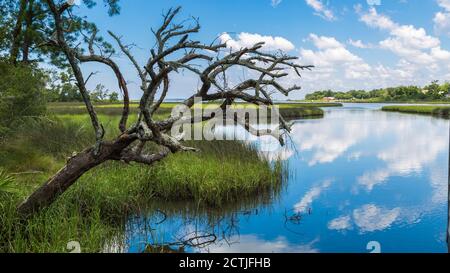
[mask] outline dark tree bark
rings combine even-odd
[[[79,179],[84,174],[95,167],[109,160],[116,160],[121,158],[121,152],[137,139],[129,135],[125,135],[113,142],[107,143],[103,143],[99,152],[95,156],[94,151],[94,147],[86,149],[86,150],[70,158],[62,169],[39,188],[19,206],[18,211],[23,215],[27,216],[40,209],[49,205],[59,196],[63,193]]]
[[[28,6],[25,19],[26,29],[24,33],[24,39],[22,47],[22,60],[25,64],[29,62],[30,47],[31,47],[33,30],[34,7],[34,0],[29,0],[28,2]]]
[[[10,53],[10,60],[12,63],[16,63],[17,61],[20,50],[20,44],[22,36],[23,21],[24,21],[28,1],[26,0],[20,0],[20,2],[19,9],[15,26],[13,30],[12,37],[12,41]]]

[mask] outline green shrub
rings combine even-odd
[[[1,168],[0,169],[0,196],[1,196],[8,193],[13,193],[15,190],[14,186],[12,185],[13,181],[14,181],[12,177],[6,173],[6,171]]]
[[[39,116],[45,113],[46,105],[45,93],[46,79],[45,73],[38,69],[30,66],[20,65],[12,65],[4,61],[0,60],[0,132],[6,133],[6,128],[12,128],[17,121],[21,120],[26,117],[34,117]]]

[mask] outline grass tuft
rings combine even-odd
[[[430,115],[448,118],[450,117],[450,107],[435,106],[425,105],[409,105],[407,106],[385,106],[381,109],[384,111],[397,112],[406,113],[419,114]]]

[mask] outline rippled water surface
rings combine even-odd
[[[323,119],[296,121],[291,137],[294,144],[283,150],[274,152],[288,162],[290,177],[279,196],[247,200],[219,209],[203,209],[193,204],[172,204],[154,205],[165,212],[130,219],[127,233],[129,252],[140,252],[153,243],[173,251],[206,252],[369,252],[366,247],[370,241],[378,242],[382,252],[447,252],[446,237],[448,206],[448,158],[449,128],[448,121],[427,116],[380,112],[380,105],[366,105],[360,104],[328,109]],[[182,247],[180,241],[188,246]]]

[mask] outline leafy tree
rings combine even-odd
[[[366,99],[370,98],[370,96],[366,91],[362,90],[353,90],[349,92],[352,96],[353,98],[358,99]]]
[[[45,108],[46,99],[45,99],[47,76],[44,72],[34,67],[21,65],[14,66],[3,60],[4,61],[0,61],[0,125],[5,131],[5,128],[11,128],[15,122],[25,117],[32,117],[41,115],[45,112],[46,106]]]
[[[339,100],[350,100],[354,97],[350,94],[345,92],[340,92],[335,94],[335,98]]]
[[[8,57],[11,63],[23,62],[28,63],[34,61],[42,61],[46,59],[51,61],[51,63],[60,67],[67,66],[67,62],[60,50],[55,47],[53,40],[54,31],[51,12],[48,8],[46,0],[0,0],[0,21],[1,25],[0,42],[0,51],[9,53]],[[96,27],[81,17],[71,12],[71,15],[63,18],[63,22],[68,41],[72,43],[78,42],[80,37],[85,38],[88,33],[95,31]],[[108,7],[108,13],[112,16],[120,13],[119,0],[103,0],[104,5]],[[90,0],[82,0],[82,4],[90,8],[94,7],[98,1]],[[70,7],[70,1],[58,0],[60,7],[66,9]]]
[[[0,54],[4,55],[4,53],[8,51],[10,46],[9,33],[12,28],[12,19],[11,17],[7,15],[9,14],[11,9],[12,9],[13,2],[12,1],[0,0]]]
[[[106,100],[109,92],[104,85],[100,84],[98,84],[93,91],[90,92],[90,97],[93,102],[101,102]]]
[[[442,90],[439,84],[439,81],[435,80],[437,81],[434,81],[429,85],[425,87],[425,90],[427,90],[427,97],[429,97],[431,99],[442,99],[445,95],[442,91]]]
[[[47,99],[50,102],[82,102],[83,100],[81,95],[74,81],[72,74],[70,70],[66,71],[60,71],[59,73],[53,72],[52,77],[52,82],[48,90]]]
[[[444,96],[446,96],[450,95],[450,83],[448,82],[446,82],[440,86],[441,92]]]
[[[369,97],[372,99],[377,98],[384,98],[386,97],[386,93],[384,89],[374,89],[376,90],[372,90],[367,93],[369,93]]]
[[[119,102],[119,94],[117,92],[113,91],[113,92],[109,94],[109,102],[116,103],[114,102]]]

